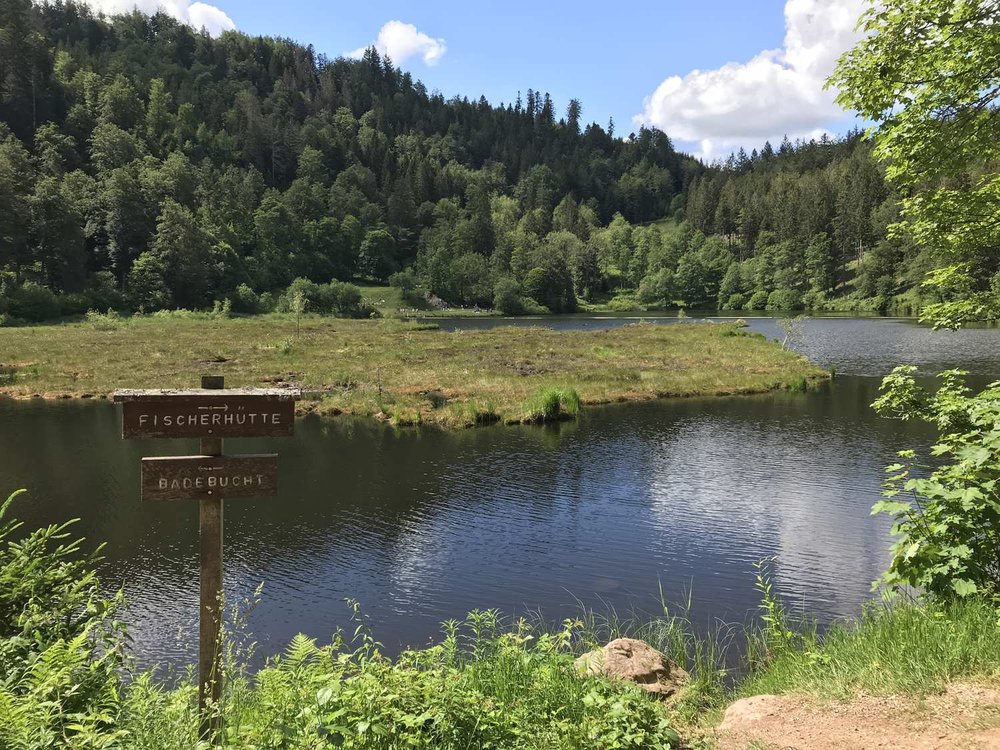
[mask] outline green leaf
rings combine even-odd
[[[976,584],[965,579],[959,579],[957,578],[952,580],[952,587],[957,595],[964,598],[975,594],[978,590]]]

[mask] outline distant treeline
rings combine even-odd
[[[508,312],[530,309],[573,310],[580,298],[593,300],[636,288],[643,303],[745,306],[777,291],[773,302],[818,304],[844,294],[885,299],[912,282],[912,252],[884,238],[895,207],[864,142],[854,135],[843,141],[782,146],[711,169],[676,151],[664,133],[645,128],[623,140],[609,127],[584,123],[581,104],[574,99],[561,117],[549,96],[530,89],[514,103],[499,106],[433,93],[372,49],[361,60],[329,59],[296,42],[227,32],[215,40],[163,14],[104,17],[74,3],[15,0],[0,5],[0,272],[0,317],[34,320],[93,309],[202,308],[227,298],[244,308],[267,307],[297,278],[324,285],[334,280],[392,281],[408,290],[418,287],[453,304],[495,305]]]
[[[778,291],[784,302],[812,308],[868,309],[883,310],[893,305],[917,305],[917,296],[899,300],[896,296],[913,289],[932,266],[931,261],[906,239],[890,237],[886,228],[899,221],[899,199],[886,183],[882,166],[872,157],[872,144],[855,131],[843,139],[790,143],[786,138],[776,152],[769,143],[748,155],[742,149],[720,166],[695,177],[689,189],[684,214],[691,228],[722,239],[733,257],[718,285],[718,305],[731,308],[763,307],[766,294]]]

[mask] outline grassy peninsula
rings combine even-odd
[[[539,327],[449,332],[428,324],[282,316],[227,318],[193,314],[158,315],[144,317],[95,319],[83,323],[0,330],[0,392],[13,397],[102,398],[117,388],[190,387],[205,373],[223,374],[230,386],[298,385],[305,393],[299,408],[323,414],[347,413],[377,416],[401,425],[424,423],[461,426],[500,421],[515,423],[560,418],[584,405],[670,397],[744,394],[783,388],[802,388],[827,376],[802,357],[732,324],[631,325],[610,331],[560,331]]]

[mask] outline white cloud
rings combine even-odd
[[[236,29],[234,21],[223,11],[214,5],[186,0],[85,0],[91,7],[108,15],[131,12],[135,8],[145,13],[152,14],[160,10],[197,29],[205,28],[213,36],[217,36],[224,31]]]
[[[433,38],[417,29],[414,25],[392,20],[382,26],[373,45],[382,55],[388,55],[395,64],[402,64],[411,57],[420,56],[426,65],[435,65],[447,51],[445,40],[440,38]],[[347,53],[347,57],[360,58],[368,47],[363,47]]]
[[[723,155],[740,146],[749,148],[767,139],[776,140],[786,134],[790,137],[815,137],[826,131],[824,126],[845,117],[845,112],[834,103],[835,91],[823,89],[826,78],[832,73],[837,58],[854,44],[861,34],[854,28],[868,0],[788,0],[785,4],[785,35],[783,48],[763,51],[747,62],[732,62],[714,70],[694,70],[684,76],[670,76],[645,100],[643,112],[634,118],[637,125],[654,125],[676,139],[699,144],[702,158],[709,159]]]

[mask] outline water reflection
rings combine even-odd
[[[886,465],[898,447],[930,439],[920,427],[878,420],[868,407],[877,392],[878,378],[848,376],[815,393],[650,403],[588,410],[578,422],[549,428],[485,428],[465,431],[397,430],[367,421],[305,419],[289,441],[228,441],[229,451],[280,450],[282,491],[279,498],[229,502],[226,509],[226,584],[231,600],[243,599],[263,580],[264,598],[248,619],[262,656],[277,652],[299,630],[323,639],[348,623],[343,597],[359,598],[379,637],[391,649],[425,642],[436,633],[439,622],[478,607],[498,607],[510,615],[538,609],[552,619],[573,615],[579,602],[599,607],[655,609],[659,586],[675,602],[691,594],[694,618],[740,620],[756,605],[752,562],[774,554],[778,587],[789,600],[824,621],[856,612],[886,560],[887,521],[868,517]],[[196,652],[197,578],[197,510],[193,503],[139,503],[139,456],[193,451],[194,441],[122,442],[116,409],[107,403],[0,403],[0,476],[4,487],[28,486],[32,497],[17,508],[31,525],[81,516],[81,531],[91,539],[108,541],[102,575],[109,587],[124,585],[130,604],[128,620],[143,663],[190,661]],[[850,345],[838,327],[806,342],[839,362]],[[949,342],[936,356],[948,365],[960,354]],[[979,368],[982,378],[995,373],[996,331],[991,331],[993,364]],[[963,354],[972,362],[992,361],[972,347]],[[894,322],[860,322],[883,327],[897,337]],[[884,341],[870,352],[904,350]],[[922,335],[904,333],[913,347]],[[924,362],[935,361],[933,351],[923,350]]]

